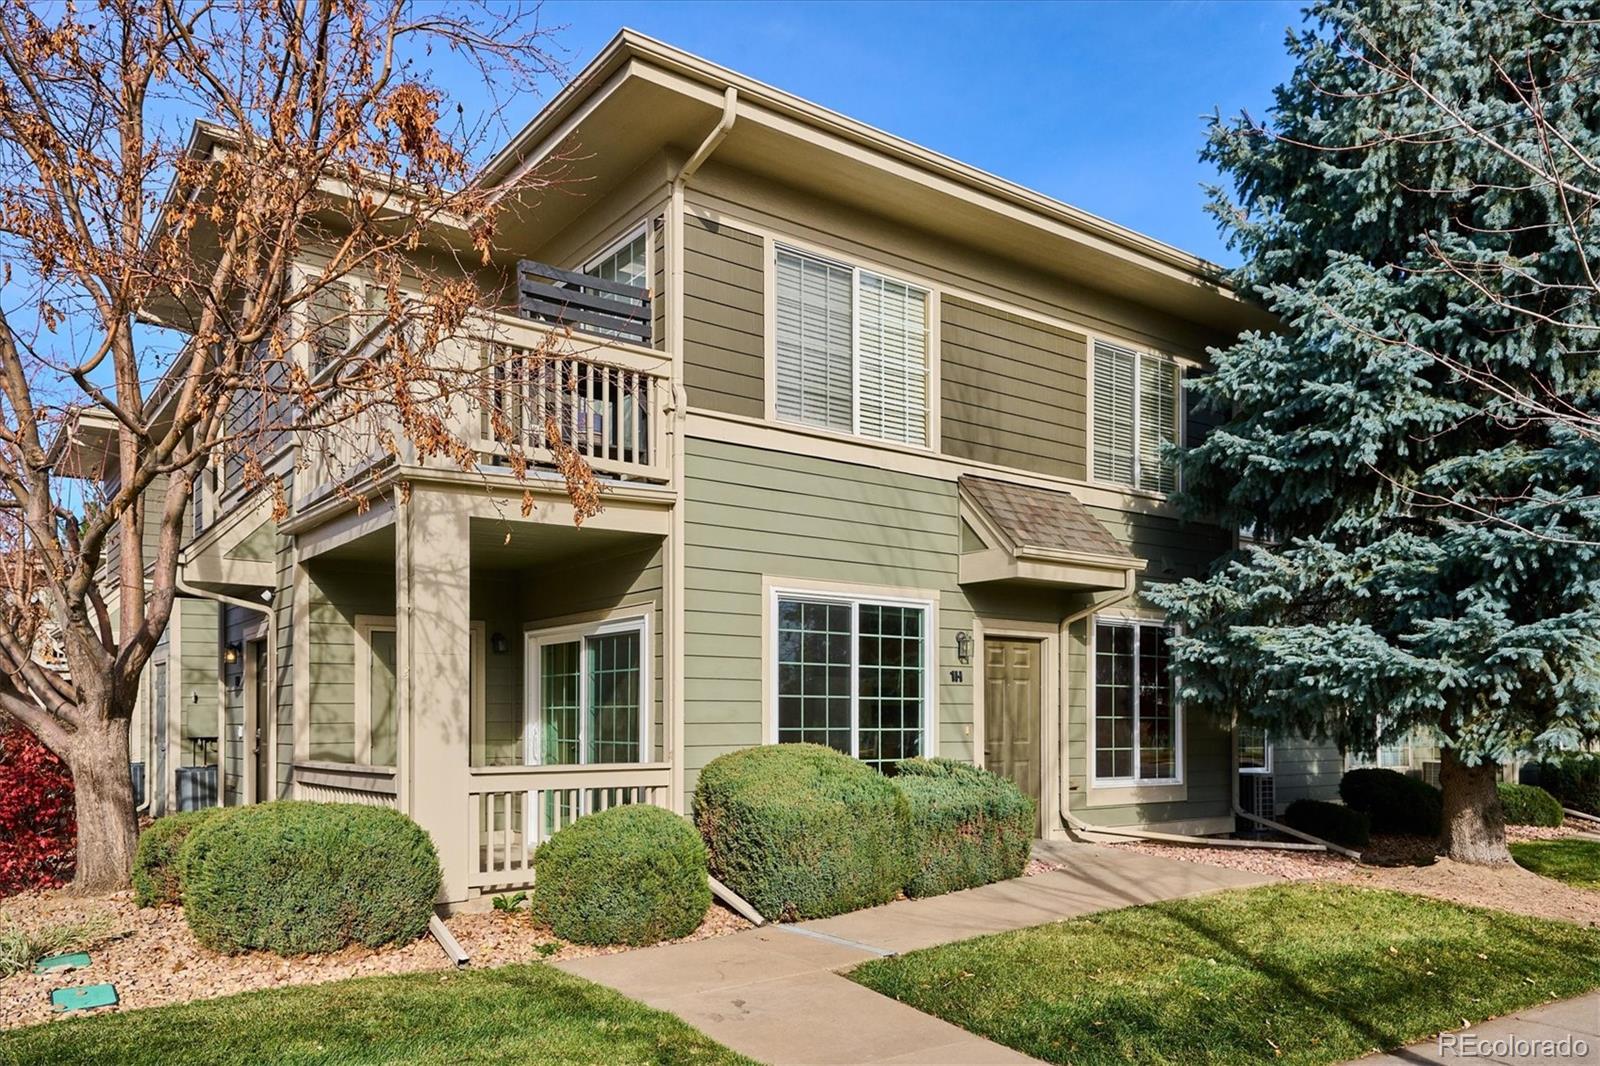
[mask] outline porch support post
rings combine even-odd
[[[470,553],[468,512],[450,494],[414,486],[410,500],[398,509],[396,539],[396,606],[397,656],[401,665],[400,703],[399,806],[431,834],[444,874],[441,902],[460,902],[468,897],[467,881],[472,842],[468,841],[470,678]]]

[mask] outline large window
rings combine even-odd
[[[645,620],[630,619],[584,627],[529,633],[527,639],[529,674],[529,720],[526,759],[530,765],[562,765],[646,762],[648,675],[645,663]]]
[[[1173,783],[1180,781],[1181,719],[1175,696],[1168,651],[1169,630],[1161,624],[1101,619],[1095,625],[1094,778],[1098,785]]]
[[[775,408],[780,419],[896,442],[926,445],[928,435],[928,292],[897,280],[780,246],[776,251]]]
[[[887,772],[899,759],[922,755],[930,673],[928,658],[932,645],[927,604],[780,593],[775,599],[776,735],[778,742],[808,742],[827,745]]]
[[[1097,341],[1094,348],[1093,387],[1093,474],[1097,480],[1124,484],[1155,492],[1171,492],[1176,486],[1176,474],[1171,463],[1162,459],[1163,446],[1178,442],[1178,368],[1172,360]]]

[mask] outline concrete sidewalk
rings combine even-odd
[[[1560,1063],[1569,1066],[1600,1064],[1600,991],[1493,1020],[1397,1051],[1379,1054],[1360,1060],[1361,1066],[1405,1066],[1422,1063],[1468,1063],[1501,1066],[1528,1066]]]
[[[924,900],[902,901],[829,919],[755,929],[725,937],[558,963],[559,968],[609,986],[633,998],[675,1014],[733,1050],[770,1064],[881,1063],[1023,1063],[1036,1061],[873,992],[843,977],[841,973],[873,958],[1134,904],[1268,883],[1272,878],[1090,845],[1039,844],[1034,854],[1066,864],[1062,870]]]

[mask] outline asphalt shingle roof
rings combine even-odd
[[[961,475],[959,483],[996,526],[1020,549],[1032,548],[1111,558],[1136,559],[1081,502],[1066,491],[1040,489],[971,475]]]

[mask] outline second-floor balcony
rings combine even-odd
[[[464,452],[471,452],[469,468],[487,474],[516,472],[521,467],[559,469],[568,448],[601,478],[610,481],[664,484],[671,476],[665,429],[671,388],[669,357],[599,324],[536,320],[525,306],[521,317],[491,312],[475,314],[457,335],[441,343],[428,357],[441,368],[437,386],[412,386],[424,394],[436,387],[436,399],[424,405],[438,424],[438,441],[420,442],[401,428],[392,403],[369,396],[366,410],[346,419],[311,411],[307,429],[298,434],[301,459],[295,481],[294,505],[297,510],[346,486],[356,486],[387,465],[462,469]],[[346,362],[386,359],[385,330],[374,330],[347,355]],[[340,398],[337,389],[317,406],[332,413]]]

